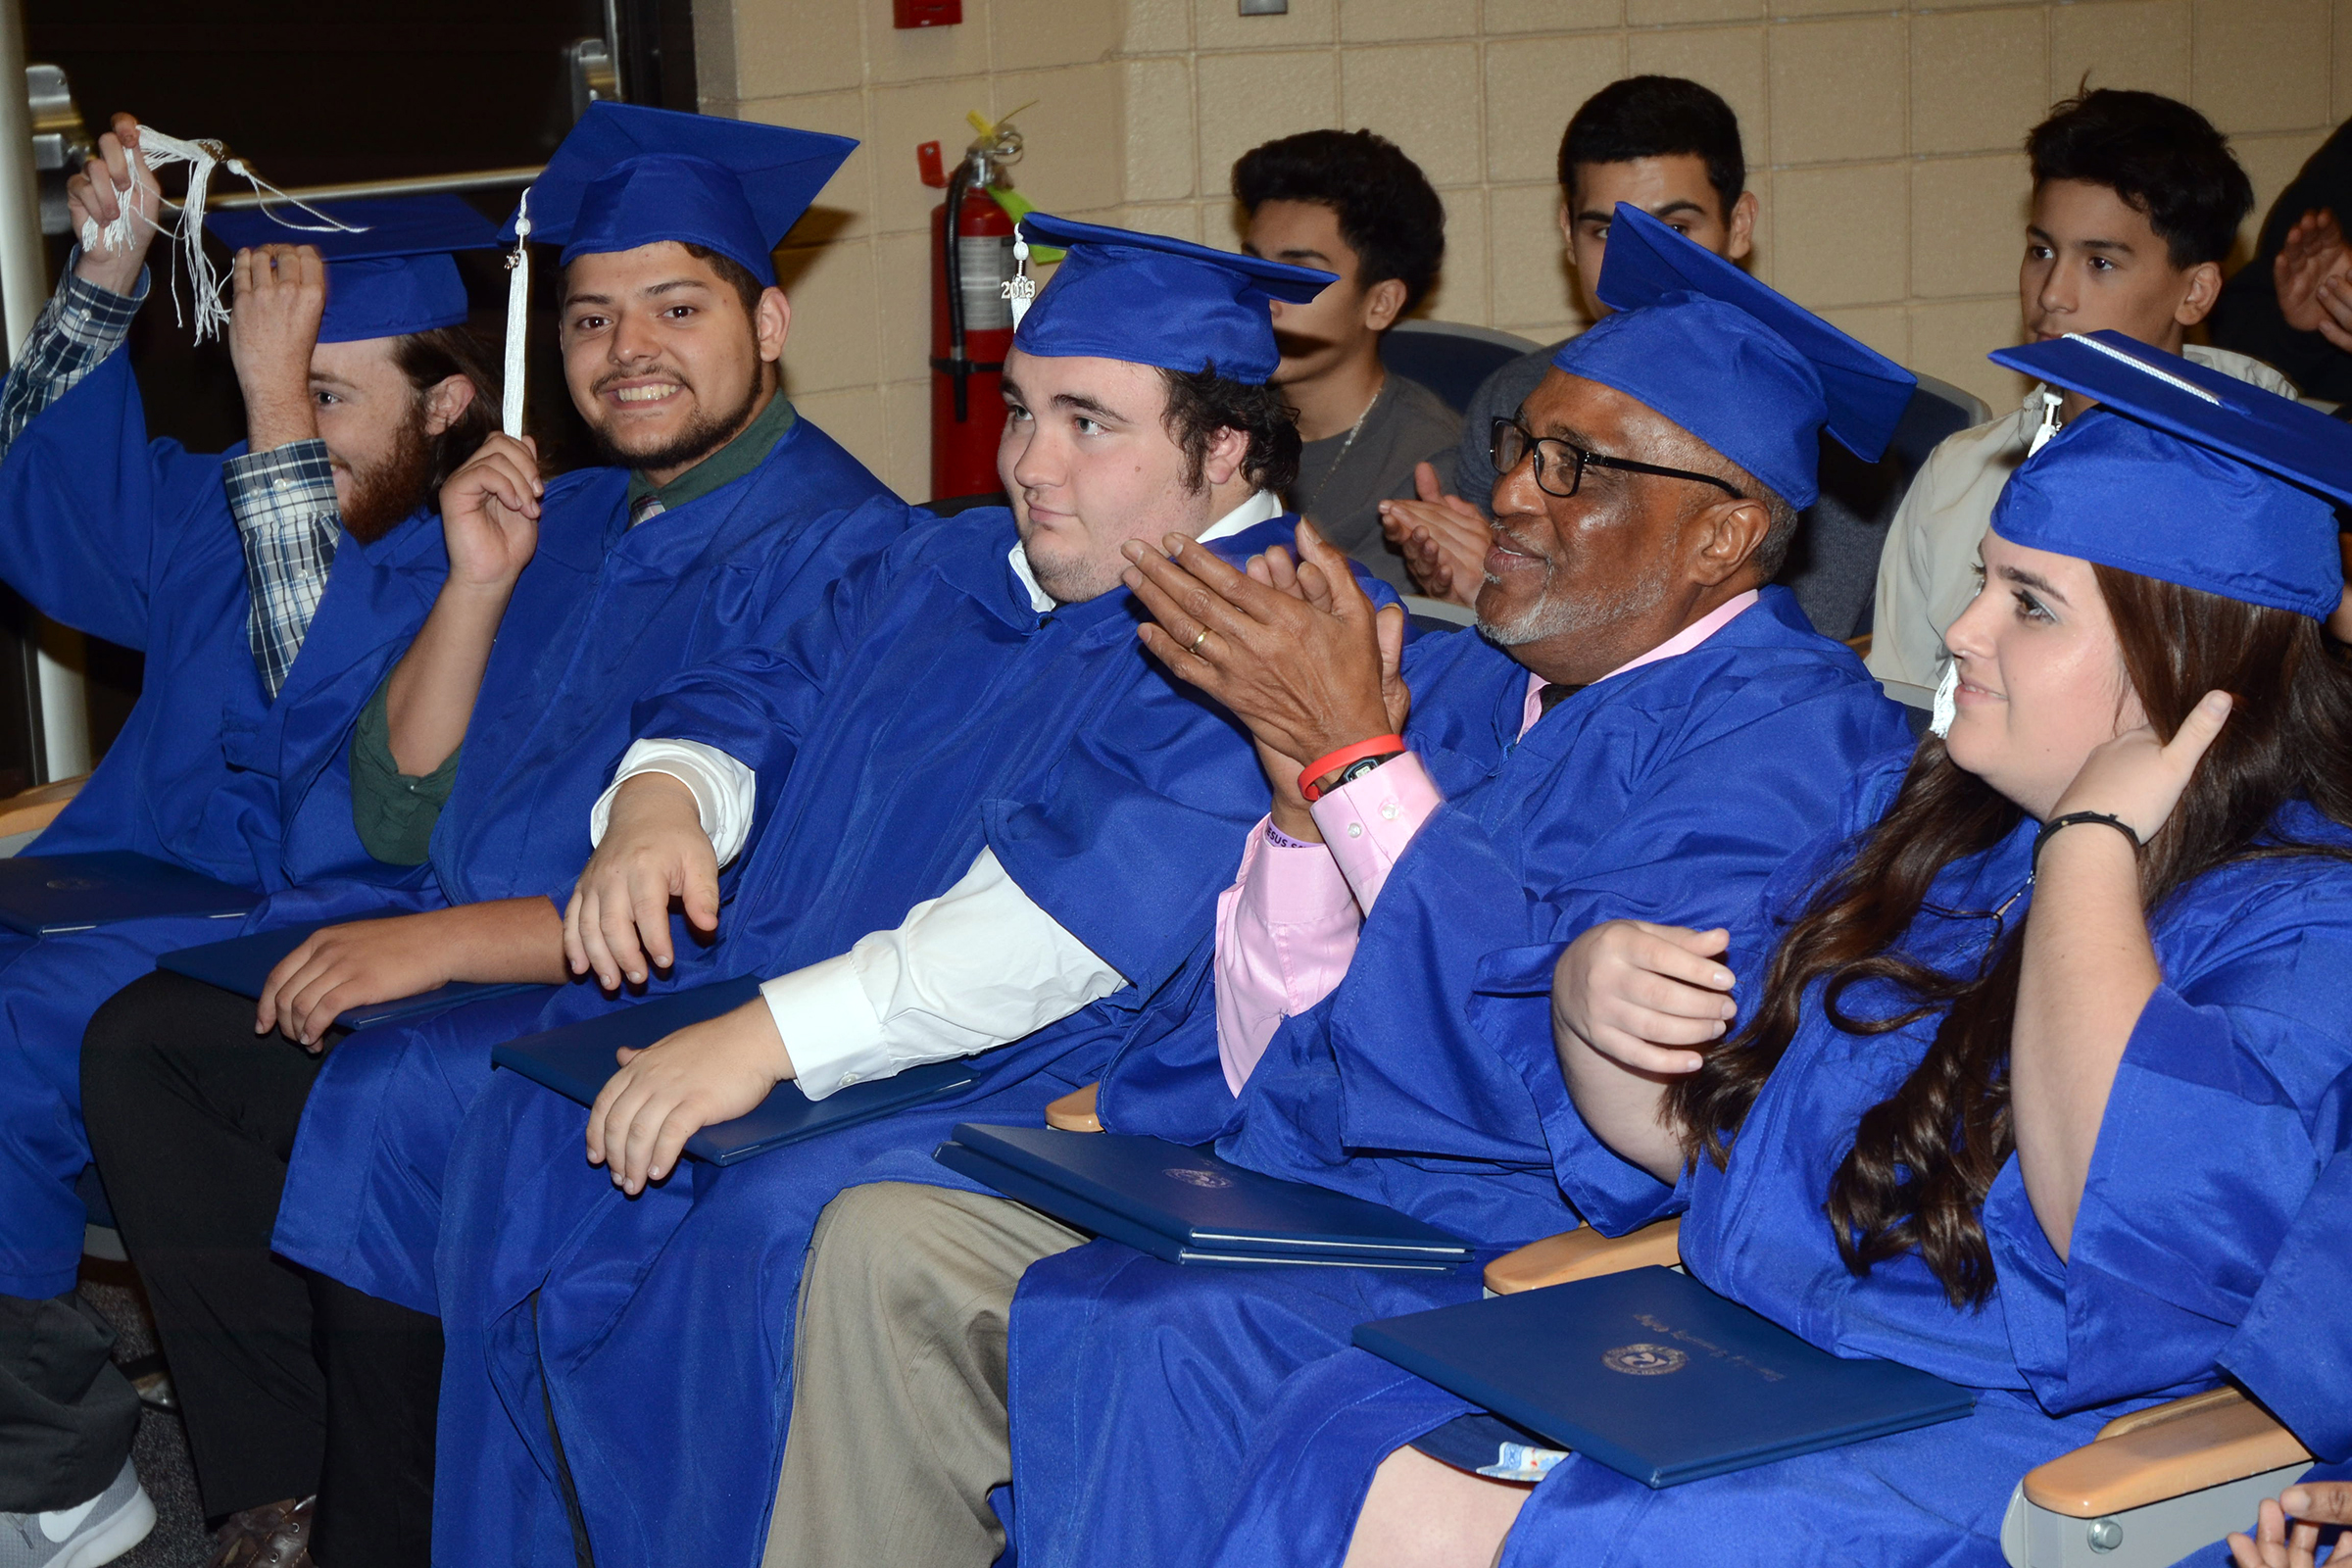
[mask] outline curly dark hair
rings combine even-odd
[[[1694,80],[1647,74],[1615,80],[1587,99],[1568,122],[1558,151],[1557,175],[1561,189],[1574,200],[1574,168],[1580,164],[1607,164],[1675,156],[1698,156],[1703,162],[1727,221],[1744,189],[1745,164],[1738,116],[1721,96]]]
[[[1726,1161],[1729,1145],[1798,1029],[1808,991],[1821,980],[1818,1006],[1844,1032],[1883,1035],[1942,1012],[1930,1048],[1899,1089],[1861,1116],[1852,1145],[1832,1179],[1825,1210],[1842,1257],[1853,1274],[1916,1250],[1956,1306],[1989,1299],[1997,1279],[1980,1209],[2014,1146],[2007,1067],[2030,910],[1974,975],[1941,974],[1903,955],[1898,946],[1942,868],[1999,844],[2023,819],[2021,808],[1952,761],[1941,739],[1923,739],[1890,808],[1818,887],[1771,959],[1760,1004],[1738,1035],[1711,1048],[1700,1070],[1670,1087],[1661,1119],[1679,1130],[1687,1158]],[[2315,620],[2093,564],[2095,577],[2118,633],[2126,672],[2157,734],[2167,742],[2209,689],[2234,694],[2230,719],[2140,861],[2141,907],[2152,910],[2192,880],[2229,861],[2295,856],[2348,857],[2335,847],[2284,843],[2269,837],[2278,808],[2300,798],[2336,823],[2352,824],[2352,783],[2340,763],[2352,747],[2352,665]],[[1891,982],[1909,1004],[1892,1017],[1850,1017],[1841,1008],[1848,989],[1863,982]]]
[[[2223,135],[2199,111],[2171,98],[2142,90],[2086,90],[2054,106],[2050,117],[2030,131],[2026,143],[2035,189],[2050,180],[2075,180],[2104,186],[2145,218],[2164,241],[2177,270],[2225,261],[2254,201],[2253,186]]]
[[[1443,202],[1418,166],[1395,144],[1369,130],[1317,129],[1274,140],[1247,152],[1233,167],[1232,189],[1235,199],[1250,214],[1267,201],[1288,200],[1316,203],[1334,211],[1343,236],[1358,257],[1360,285],[1367,287],[1394,278],[1404,284],[1406,297],[1400,316],[1411,311],[1432,287],[1444,256],[1446,216]]]
[[[1296,481],[1301,445],[1293,411],[1274,386],[1250,384],[1220,376],[1212,364],[1201,371],[1189,372],[1160,368],[1166,395],[1163,424],[1186,458],[1185,486],[1196,493],[1202,487],[1207,450],[1219,429],[1234,429],[1248,437],[1248,447],[1242,473],[1259,490],[1284,492]]]
[[[488,329],[470,322],[401,336],[393,347],[394,362],[419,397],[450,376],[463,376],[473,384],[475,395],[466,411],[446,429],[431,439],[429,496],[437,494],[441,486],[499,428],[503,380],[503,348]]]

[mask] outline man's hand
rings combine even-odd
[[[734,1010],[679,1031],[643,1050],[622,1049],[616,1053],[621,1067],[603,1088],[589,1113],[586,1147],[589,1162],[608,1165],[614,1184],[633,1197],[669,1174],[687,1139],[701,1128],[748,1114],[781,1082],[795,1076],[792,1062],[764,999],[757,997]]]
[[[117,114],[111,129],[99,138],[97,153],[67,184],[70,230],[81,247],[74,270],[83,280],[122,296],[133,293],[154,235],[162,199],[158,182],[138,152],[139,122],[127,114]],[[130,215],[128,239],[112,245],[103,232],[126,212]]]
[[[233,264],[233,301],[228,331],[229,349],[247,410],[249,449],[259,452],[318,436],[317,418],[309,388],[310,365],[326,300],[325,264],[316,247],[273,245],[238,251]]]
[[[2303,331],[2318,331],[2337,348],[2352,352],[2352,252],[2332,211],[2316,210],[2305,213],[2289,230],[2274,263],[2274,287],[2282,317],[2290,327]]]
[[[1417,500],[1385,500],[1378,505],[1384,534],[1403,557],[1411,577],[1429,596],[1470,608],[1486,576],[1484,564],[1491,542],[1490,524],[1467,499],[1443,494],[1433,466],[1425,462],[1415,466]]]
[[[440,503],[449,559],[448,584],[506,595],[533,555],[543,485],[538,474],[534,440],[494,433],[442,487]]]
[[[315,933],[273,968],[265,982],[256,1016],[257,1035],[275,1028],[316,1054],[323,1036],[343,1009],[417,995],[451,981],[461,952],[446,916],[455,911],[438,910],[328,926]]]
[[[1295,594],[1228,565],[1194,540],[1170,534],[1164,557],[1138,541],[1124,547],[1131,564],[1121,578],[1155,619],[1138,632],[1147,648],[1178,676],[1205,691],[1241,718],[1261,745],[1284,758],[1317,759],[1352,743],[1400,729],[1410,698],[1395,674],[1405,629],[1402,610],[1393,606],[1375,612],[1341,554],[1303,520],[1297,531],[1300,558]]]
[[[521,897],[335,925],[316,932],[270,972],[257,1008],[256,1034],[275,1029],[315,1052],[339,1013],[352,1007],[415,996],[452,981],[558,984],[564,979],[559,925],[552,905],[542,897]]]
[[[1590,928],[1568,946],[1555,966],[1552,1012],[1555,1048],[1566,1051],[1572,1040],[1634,1073],[1654,1076],[1681,1076],[1699,1069],[1704,1057],[1686,1048],[1704,1045],[1724,1036],[1736,1014],[1732,971],[1718,960],[1728,946],[1728,930],[1700,931],[1638,920],[1617,919]]]
[[[2278,1499],[2266,1499],[2259,1505],[2257,1529],[2253,1536],[2233,1532],[2228,1539],[2237,1568],[2313,1568],[2320,1533],[2328,1526],[2352,1525],[2352,1483],[2312,1483],[2288,1487]]]
[[[566,960],[574,975],[593,971],[605,991],[617,990],[624,976],[632,985],[645,982],[651,966],[668,969],[673,961],[669,908],[672,898],[680,900],[689,922],[700,932],[715,931],[719,908],[718,866],[691,791],[674,776],[651,771],[627,778],[614,794],[605,835],[576,885],[564,916],[564,942]]]

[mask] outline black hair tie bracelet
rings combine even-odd
[[[2062,814],[2045,822],[2037,832],[2032,851],[2031,868],[2037,871],[2039,857],[2046,842],[2061,829],[2079,823],[2096,823],[2108,826],[2120,832],[2131,841],[2135,853],[2144,847],[2141,839],[2132,826],[2119,817],[2108,813],[2084,810]]]

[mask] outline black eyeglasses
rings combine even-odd
[[[1513,416],[1494,419],[1491,454],[1497,475],[1509,474],[1532,453],[1537,483],[1545,493],[1566,499],[1577,495],[1586,468],[1596,467],[1701,482],[1717,487],[1736,499],[1749,499],[1733,485],[1717,476],[1594,453],[1560,438],[1540,438]],[[1564,474],[1566,481],[1564,489],[1555,481]]]

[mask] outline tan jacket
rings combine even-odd
[[[1872,648],[1866,665],[1890,697],[1915,707],[1929,709],[1946,658],[1941,636],[1974,597],[1979,545],[2006,477],[2025,459],[2042,416],[2042,387],[2035,386],[2017,411],[1949,436],[1935,448],[1908,489],[1884,544],[1876,589]],[[2230,351],[2189,344],[2183,352],[2195,363],[2290,398],[2298,395],[2295,386],[2269,365]]]

